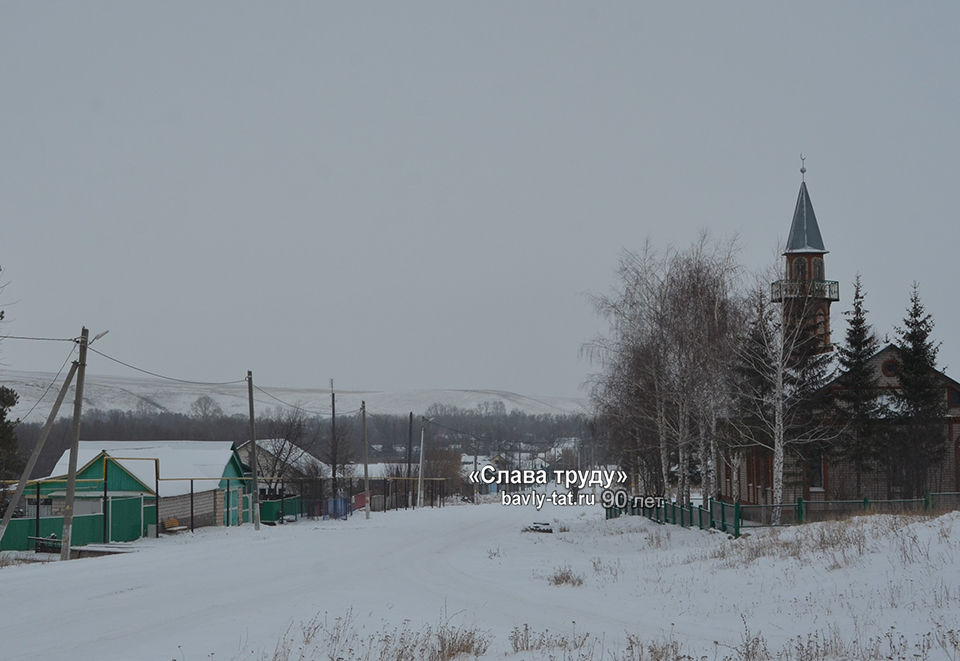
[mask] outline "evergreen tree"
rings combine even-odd
[[[18,403],[18,394],[10,388],[0,385],[0,479],[9,479],[16,477],[21,465],[18,455],[17,438],[15,430],[16,421],[7,420],[7,411]]]
[[[901,480],[904,488],[904,497],[919,497],[927,487],[930,468],[942,460],[946,447],[946,436],[944,432],[945,398],[944,387],[936,366],[936,360],[940,345],[931,338],[934,325],[932,315],[927,313],[920,299],[918,286],[915,282],[903,327],[896,329],[900,351],[899,378],[900,388],[895,392],[897,431],[890,458],[891,473]]]
[[[17,437],[15,428],[18,421],[11,421],[7,419],[7,411],[17,404],[19,397],[13,389],[0,385],[0,480],[18,477],[19,472],[23,465],[18,454],[18,448]],[[6,509],[7,499],[4,491],[0,491],[0,517]],[[0,321],[4,316],[4,312],[0,309]],[[0,283],[0,291],[4,284]]]
[[[844,343],[838,347],[838,361],[842,372],[838,380],[838,388],[834,394],[834,412],[843,430],[834,447],[839,459],[853,465],[856,475],[856,497],[862,497],[862,477],[865,472],[872,471],[883,454],[879,424],[884,415],[884,409],[878,376],[867,361],[878,351],[879,342],[871,326],[867,321],[861,277],[856,274],[853,307],[844,313],[848,320]]]
[[[19,470],[21,465],[18,455],[17,439],[15,431],[16,422],[12,422],[7,419],[7,410],[17,404],[18,396],[14,390],[4,386],[0,386],[0,480],[14,477]],[[0,320],[4,319],[4,311],[0,309]],[[0,283],[0,291],[5,287],[4,283]],[[4,500],[1,495],[0,500]],[[4,510],[0,509],[0,514]]]

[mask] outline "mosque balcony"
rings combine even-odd
[[[776,302],[782,302],[789,299],[796,299],[809,298],[826,300],[831,302],[839,300],[839,286],[838,281],[815,280],[779,280],[771,284],[771,301]]]

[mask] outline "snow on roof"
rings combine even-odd
[[[155,462],[148,459],[158,459],[160,476],[159,494],[162,498],[190,493],[190,478],[195,479],[194,490],[198,492],[218,488],[218,482],[215,478],[220,478],[233,454],[232,443],[228,441],[79,441],[77,467],[78,471],[92,461],[103,451],[117,459],[124,469],[152,490],[155,482]],[[55,466],[50,477],[67,475],[69,466],[69,450],[66,450]],[[170,481],[166,478],[186,478],[182,480]]]
[[[285,439],[257,439],[256,443],[259,450],[258,457],[262,457],[264,452],[279,458],[295,470],[305,474],[314,468],[321,461],[307,450]],[[237,445],[237,449],[240,454],[241,458],[249,462],[249,439]]]
[[[398,463],[371,463],[368,463],[368,474],[370,479],[381,479],[389,475],[394,468],[401,465]],[[364,463],[359,463],[347,464],[346,466],[354,479],[363,478],[364,474]],[[402,465],[405,467],[405,463]]]

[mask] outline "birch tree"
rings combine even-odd
[[[620,284],[614,295],[597,299],[599,312],[610,320],[610,334],[590,344],[591,356],[599,358],[604,370],[595,383],[593,394],[598,409],[619,432],[624,463],[635,467],[637,458],[655,459],[664,493],[670,491],[672,467],[676,466],[677,501],[689,503],[691,480],[699,474],[709,495],[714,489],[717,419],[727,396],[721,387],[725,380],[721,374],[730,364],[733,328],[730,323],[735,295],[735,242],[716,243],[704,232],[688,250],[657,253],[648,242],[641,254],[625,253],[618,272]],[[656,454],[649,452],[655,443]]]
[[[735,418],[741,438],[738,450],[756,445],[772,452],[772,524],[781,523],[784,487],[785,457],[788,448],[798,449],[812,444],[821,445],[835,435],[835,430],[817,415],[826,407],[819,395],[827,380],[829,359],[822,349],[812,324],[812,298],[808,295],[792,302],[792,309],[788,311],[769,302],[766,281],[756,285],[750,297],[749,329],[737,350],[739,377],[737,399],[739,409]]]

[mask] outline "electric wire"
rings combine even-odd
[[[293,409],[298,410],[317,415],[329,415],[329,412],[312,410],[303,406],[292,404],[280,398],[259,386],[254,384],[253,388],[261,393],[282,404]]]
[[[27,412],[27,413],[16,421],[13,426],[15,427],[26,420],[46,396],[57,381],[68,362],[76,349],[76,345],[71,347],[71,348],[55,376],[54,377],[43,392],[40,397]]]
[[[88,350],[121,365],[142,373],[162,379],[175,382],[194,385],[215,386],[220,386],[237,384],[246,382],[246,377],[235,380],[218,382],[186,380],[168,376],[142,368],[136,366],[113,357],[89,346],[88,343]]]
[[[17,340],[49,341],[77,343],[78,339],[76,338],[63,338],[45,337],[25,336],[6,335],[0,336],[0,340],[7,340],[5,339]]]
[[[277,402],[295,410],[299,410],[316,415],[328,416],[332,415],[331,411],[322,411],[316,410],[290,403],[278,397],[270,392],[255,384],[254,389],[269,397]],[[356,409],[338,411],[338,415],[347,416],[361,412],[362,408],[354,408]],[[373,415],[367,410],[368,415]]]

